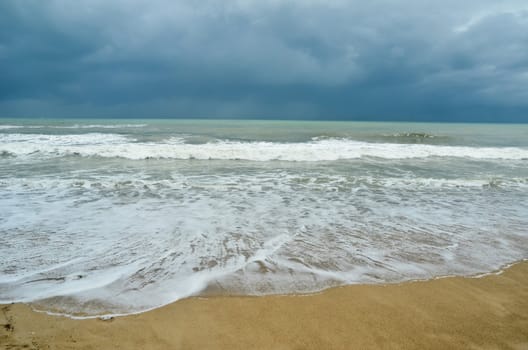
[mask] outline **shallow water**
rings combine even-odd
[[[90,315],[135,312],[159,306],[200,292],[207,288],[231,293],[255,294],[309,292],[340,284],[393,282],[452,274],[465,275],[486,272],[528,256],[528,125],[430,124],[398,123],[156,120],[0,120],[0,302],[37,301],[43,308]]]

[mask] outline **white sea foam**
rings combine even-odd
[[[258,176],[246,174],[228,177],[212,177],[208,175],[186,177],[173,175],[170,179],[160,180],[152,180],[124,177],[117,177],[94,179],[29,178],[12,178],[0,179],[0,189],[12,191],[27,190],[39,191],[44,190],[56,191],[87,190],[106,192],[119,190],[162,195],[176,190],[193,189],[224,191],[251,189],[257,191],[261,191],[271,187],[291,190],[300,189],[306,189],[332,192],[347,191],[364,188],[375,188],[379,189],[388,188],[404,190],[439,189],[446,188],[457,189],[486,189],[490,188],[521,189],[528,188],[528,178],[514,177],[500,177],[460,178],[456,179],[436,178],[360,176],[329,175],[309,173],[305,174],[288,174],[281,172]]]
[[[522,159],[528,159],[527,147],[453,146],[457,143],[476,144],[471,140],[450,137],[430,139],[429,134],[397,133],[382,140],[422,142],[451,142],[451,145],[377,143],[334,137],[348,133],[332,132],[334,138],[324,137],[302,142],[242,142],[233,140],[254,139],[308,140],[314,135],[303,132],[279,139],[252,129],[243,131],[203,129],[186,128],[177,123],[166,129],[153,128],[124,135],[122,130],[97,130],[101,125],[69,125],[73,130],[14,129],[0,132],[0,303],[29,300],[44,310],[88,316],[141,312],[191,295],[213,290],[245,294],[312,292],[331,286],[354,283],[380,283],[487,272],[528,256],[528,172]],[[483,145],[527,145],[522,139],[493,141],[493,132]],[[171,161],[175,159],[214,159],[219,161]],[[380,139],[363,135],[362,140]],[[149,162],[129,161],[156,158]]]
[[[528,149],[516,147],[479,147],[409,144],[377,143],[362,142],[344,139],[330,139],[296,143],[251,142],[219,141],[202,144],[186,144],[178,137],[158,142],[134,142],[135,140],[116,134],[91,133],[79,135],[52,135],[14,134],[0,135],[0,151],[19,156],[35,155],[44,156],[61,156],[72,155],[108,157],[117,157],[131,159],[146,159],[150,158],[215,160],[286,161],[327,161],[353,159],[365,157],[375,157],[389,159],[402,159],[436,157],[458,157],[478,159],[502,159],[517,160],[528,159]]]
[[[406,178],[319,173],[305,170],[299,173],[273,170],[258,173],[238,172],[186,175],[175,170],[163,179],[154,179],[147,173],[100,175],[76,173],[74,178],[42,177],[0,179],[0,199],[3,209],[0,215],[0,255],[11,259],[0,259],[0,303],[15,301],[37,301],[43,308],[90,315],[117,314],[144,311],[200,292],[209,285],[233,293],[255,294],[309,292],[340,284],[393,282],[452,274],[468,275],[496,269],[506,263],[526,257],[528,240],[526,208],[522,201],[526,178],[484,178],[452,179]],[[487,190],[491,182],[498,182],[504,191]]]
[[[118,143],[123,143],[131,141],[124,136],[117,134],[91,133],[84,134],[59,135],[41,134],[6,134],[0,136],[0,145],[7,144],[17,144],[22,146],[27,145],[36,145],[44,147],[45,150],[47,146],[56,147],[54,146],[95,145],[110,145]]]
[[[53,126],[28,126],[28,128],[44,128],[67,129],[110,129],[133,128],[142,128],[148,125],[146,124],[117,124],[113,125],[107,124],[88,124],[90,125],[82,124],[74,124],[76,125]]]
[[[0,125],[0,129],[21,129],[25,128],[30,129],[111,129],[134,128],[142,128],[148,125],[146,124],[75,124],[73,125]]]

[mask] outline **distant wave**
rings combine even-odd
[[[292,143],[258,142],[243,142],[222,140],[201,144],[192,144],[184,143],[184,138],[175,137],[161,142],[141,142],[116,134],[90,133],[78,135],[47,135],[25,134],[8,134],[0,136],[0,152],[17,156],[67,156],[71,155],[82,156],[115,157],[135,160],[155,158],[160,159],[236,160],[261,161],[330,161],[373,157],[389,159],[423,158],[430,157],[461,157],[465,158],[519,160],[528,159],[528,149],[515,147],[476,147],[421,144],[377,143],[362,142],[346,139],[329,139]]]
[[[423,138],[421,139],[430,138],[434,138],[439,137],[439,135],[417,132],[406,132],[402,133],[386,134],[381,135],[387,137],[406,138]]]
[[[511,147],[472,147],[361,142],[344,139],[330,139],[293,143],[217,141],[204,144],[186,144],[182,138],[174,137],[161,143],[140,142],[115,134],[90,133],[78,135],[56,135],[12,134],[3,136],[0,140],[0,151],[17,156],[37,155],[48,156],[65,156],[69,155],[111,157],[117,157],[131,159],[166,158],[170,159],[233,160],[268,161],[276,160],[291,161],[327,161],[368,157],[376,157],[390,159],[421,158],[434,156],[443,157],[461,157],[481,159],[528,159],[528,149]]]
[[[141,128],[147,126],[147,124],[114,124],[116,125],[110,124],[89,124],[85,125],[81,124],[76,124],[74,125],[0,125],[0,130],[5,129],[21,129],[25,128],[30,129],[41,129],[45,128],[50,129],[106,129],[131,128]]]
[[[378,142],[382,141],[394,143],[427,143],[448,142],[452,137],[446,135],[438,134],[434,134],[422,132],[414,132],[410,131],[408,132],[384,133],[378,133],[365,135],[368,140],[376,141]],[[314,141],[333,139],[338,139],[341,137],[339,135],[329,134],[325,134],[311,138]]]

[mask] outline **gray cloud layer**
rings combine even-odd
[[[173,1],[103,0],[5,0],[0,3],[0,114],[4,116],[181,117],[227,117],[361,119],[528,121],[528,4],[524,1],[469,0],[465,1],[407,1],[237,0]]]

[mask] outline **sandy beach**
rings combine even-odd
[[[354,348],[429,349],[528,349],[528,262],[521,262],[500,273],[478,278],[449,277],[428,281],[411,282],[393,285],[357,285],[331,289],[318,294],[297,296],[235,297],[223,296],[203,298],[189,298],[146,313],[106,320],[97,319],[77,320],[34,312],[28,304],[2,305],[0,343],[1,349],[269,349],[350,349]]]

